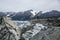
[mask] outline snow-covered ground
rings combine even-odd
[[[25,38],[25,40],[30,40],[28,39],[34,36],[38,33],[39,33],[41,29],[48,28],[42,25],[43,24],[36,23],[34,27],[33,28],[33,29],[27,31],[23,34],[23,38]]]
[[[21,28],[21,29],[30,27],[31,26],[34,28],[30,30],[27,30],[24,34],[23,32],[22,37],[26,40],[30,40],[28,39],[34,36],[42,30],[40,29],[47,29],[47,27],[39,23],[34,24],[34,26],[32,26],[33,24],[31,22],[27,21],[12,21],[16,24],[16,28]]]
[[[16,25],[16,27],[20,27],[21,29],[26,28],[28,28],[26,27],[33,25],[28,21],[13,21]]]

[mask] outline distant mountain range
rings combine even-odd
[[[35,14],[35,18],[59,18],[60,16],[60,11],[52,10],[53,11],[45,12],[46,13],[39,12],[36,16]]]
[[[0,12],[0,16],[5,16],[7,15],[3,12]]]
[[[31,10],[27,10],[29,11],[20,12],[19,12],[14,16],[11,18],[14,20],[31,20],[31,18],[33,15],[30,11],[33,11]]]
[[[38,18],[36,19],[45,18],[59,18],[60,16],[60,11],[54,10],[48,12],[42,13],[44,12],[40,11],[38,13],[32,10],[26,10],[28,11],[20,12],[0,12],[1,16],[2,14],[12,18],[12,20],[28,20],[35,19]]]

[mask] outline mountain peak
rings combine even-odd
[[[36,11],[31,11],[31,13],[35,16],[37,14]]]

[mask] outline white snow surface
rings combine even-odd
[[[26,40],[30,40],[28,39],[34,36],[40,32],[42,28],[43,30],[45,27],[45,26],[39,23],[37,23],[33,26],[32,27],[34,28],[32,29],[27,31],[21,36]],[[16,27],[21,28],[21,29],[26,28],[32,25],[30,22],[28,21],[13,21],[16,25]]]
[[[13,21],[16,25],[16,27],[20,27],[21,29],[26,28],[28,28],[26,27],[33,25],[28,21]]]
[[[23,34],[23,36],[25,39],[25,40],[30,38],[34,36],[38,33],[39,33],[42,28],[43,30],[45,26],[41,25],[43,24],[37,23],[36,23],[32,30],[29,30]]]
[[[35,16],[36,15],[36,11],[31,11],[31,13]]]

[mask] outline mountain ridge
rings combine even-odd
[[[7,14],[5,15],[12,18],[12,20],[28,20],[35,19],[38,18],[36,19],[47,18],[59,18],[60,16],[60,11],[54,10],[52,10],[48,12],[43,13],[43,11],[35,12],[37,11],[31,10],[26,10],[28,11],[21,12],[0,12],[0,14],[5,14],[3,13]]]

